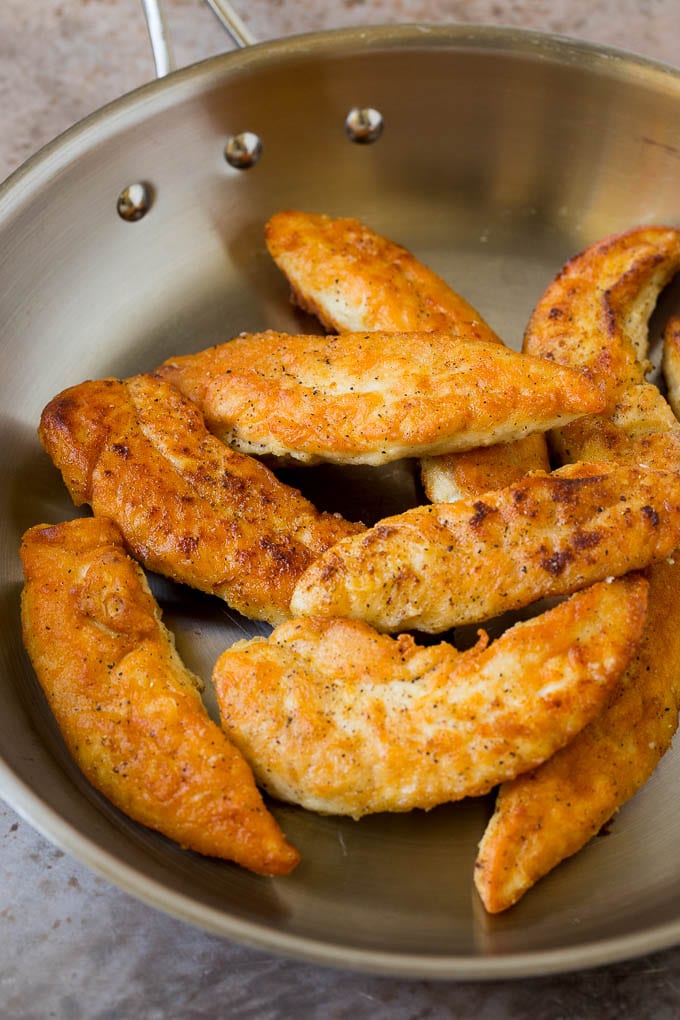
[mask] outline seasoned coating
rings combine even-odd
[[[481,841],[475,868],[475,883],[487,911],[495,913],[511,907],[536,882],[566,858],[580,850],[612,816],[614,812],[644,785],[669,747],[677,727],[680,692],[680,629],[677,608],[680,595],[680,563],[659,565],[650,570],[649,607],[647,621],[640,646],[625,675],[621,694],[565,747],[539,767],[500,787],[495,810]]]
[[[680,418],[680,314],[671,317],[666,324],[663,336],[663,371],[667,388],[667,399],[676,418]]]
[[[288,457],[303,463],[328,462],[377,465],[405,457],[467,449],[506,441],[572,420],[575,416],[600,410],[604,405],[600,392],[579,373],[553,365],[544,359],[526,357],[495,343],[458,338],[442,333],[351,333],[328,337],[289,335],[271,331],[243,336],[197,354],[171,359],[156,373],[176,386],[200,408],[211,431],[242,452]]]
[[[680,474],[628,467],[581,465],[566,467],[549,475],[537,473],[505,489],[452,503],[424,505],[384,519],[362,535],[343,540],[312,564],[299,581],[290,604],[293,616],[336,615],[364,619],[380,630],[418,629],[435,633],[456,625],[475,623],[527,605],[543,597],[567,594],[606,577],[619,575],[667,557],[680,543]]]
[[[524,351],[585,371],[601,388],[608,402],[605,410],[553,431],[549,439],[561,463],[579,460],[605,460],[674,470],[680,462],[680,426],[656,387],[645,381],[649,317],[660,290],[680,268],[680,230],[662,227],[637,228],[596,243],[569,261],[540,299],[526,328]]]
[[[396,331],[434,331],[499,343],[499,339],[474,308],[406,249],[379,235],[358,220],[287,210],[273,215],[265,226],[265,239],[269,252],[290,283],[293,301],[303,309],[315,315],[329,332]]]
[[[220,597],[244,615],[276,623],[288,617],[290,599],[296,580],[318,555],[341,538],[362,529],[335,515],[319,513],[299,492],[280,483],[262,464],[225,446],[208,432],[199,411],[170,384],[146,374],[123,381],[108,379],[80,384],[55,397],[41,414],[40,439],[61,473],[76,505],[88,502],[95,514],[115,519],[132,554],[150,569]]]
[[[293,302],[316,315],[328,330],[341,332],[382,331],[431,331],[502,344],[482,315],[406,249],[381,236],[357,220],[286,210],[271,217],[264,232],[270,253],[291,284]],[[549,469],[547,448],[543,437],[535,435],[507,444],[466,452],[424,458],[420,463],[423,488],[430,501],[449,502],[466,495],[474,495],[515,482],[530,470]]]
[[[526,352],[586,371],[611,399],[615,397],[618,387],[629,382],[636,384],[642,380],[647,367],[648,321],[660,291],[680,268],[680,229],[652,226],[635,228],[593,244],[567,262],[539,300],[527,326],[524,344]]]
[[[196,679],[182,664],[140,568],[126,553],[117,526],[103,518],[84,518],[56,525],[39,525],[26,532],[20,549],[26,578],[21,603],[23,638],[39,680],[71,754],[90,783],[130,817],[197,852],[234,861],[260,874],[286,874],[298,863],[299,853],[289,845],[263,802],[245,759],[203,708]]]
[[[334,618],[289,621],[276,629],[268,640],[259,638],[239,643],[222,654],[213,671],[223,726],[251,763],[260,783],[276,796],[320,812],[359,816],[378,811],[408,811],[487,792],[492,786],[546,759],[581,729],[609,698],[638,641],[645,617],[647,581],[634,577],[594,586],[531,621],[515,625],[488,647],[485,633],[475,648],[461,653],[447,643],[419,648],[408,634],[395,639],[379,634],[363,622]]]
[[[479,496],[488,491],[508,487],[531,472],[551,470],[545,433],[537,432],[511,443],[487,447],[480,447],[464,452],[420,459],[421,477],[427,497],[432,503],[449,503],[468,496]]]
[[[577,738],[543,766],[500,788],[495,812],[480,845],[474,880],[485,907],[492,912],[505,910],[562,860],[578,851],[648,779],[670,744],[678,723],[680,700],[680,560],[651,566],[648,619],[638,653],[623,676],[622,692]],[[595,244],[572,260],[547,290],[533,314],[525,339],[526,348],[575,367],[584,366],[598,377],[608,398],[608,411],[555,433],[552,441],[564,460],[591,456],[619,463],[645,463],[660,469],[677,469],[680,452],[679,428],[658,389],[643,380],[647,347],[646,323],[658,289],[678,267],[680,231],[643,227]]]

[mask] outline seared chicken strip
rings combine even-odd
[[[42,687],[71,754],[90,783],[130,817],[197,852],[234,861],[257,872],[271,875],[288,873],[300,859],[296,850],[289,845],[263,802],[245,759],[205,711],[198,690],[198,681],[182,664],[140,567],[127,556],[117,526],[102,518],[83,518],[63,524],[34,526],[24,536],[21,552],[26,581],[22,596],[23,639]]]
[[[668,401],[676,419],[680,418],[680,314],[669,319],[664,330],[663,343],[663,370],[667,389]]]
[[[111,379],[82,383],[55,397],[41,414],[40,439],[62,474],[76,506],[88,502],[95,514],[115,519],[132,554],[150,569],[220,597],[244,615],[276,623],[288,617],[291,593],[297,580],[314,559],[341,538],[364,529],[335,515],[319,513],[299,492],[279,482],[262,464],[225,446],[207,430],[198,409],[167,382],[144,374],[124,381]]]
[[[680,268],[680,230],[661,227],[643,227],[598,242],[569,261],[538,302],[527,327],[524,346],[525,351],[583,371],[599,385],[608,403],[604,410],[551,432],[551,442],[559,459],[565,463],[580,460],[601,460],[640,464],[673,470],[680,464],[680,426],[657,388],[644,380],[647,368],[648,320],[660,290]]]
[[[512,906],[528,889],[563,860],[577,852],[608,822],[616,810],[643,786],[670,745],[678,720],[677,703],[680,655],[680,628],[677,607],[679,594],[678,565],[660,564],[650,570],[649,608],[643,637],[637,652],[624,677],[621,692],[574,740],[537,768],[500,787],[494,813],[480,844],[475,870],[475,882],[487,911],[496,913]]]
[[[473,307],[406,249],[379,235],[356,219],[331,217],[288,210],[272,216],[264,231],[269,251],[291,285],[292,298],[299,306],[316,315],[327,330],[340,332],[383,331],[430,331],[501,344],[501,340]],[[448,503],[464,495],[474,495],[512,483],[530,471],[549,468],[547,450],[543,436],[534,434],[514,443],[438,457],[425,457],[421,462],[422,483],[429,500]]]
[[[586,724],[609,697],[636,646],[645,618],[647,582],[634,576],[612,583],[593,586],[535,619],[515,625],[488,647],[485,633],[475,648],[461,653],[447,643],[419,648],[408,634],[395,639],[379,634],[360,620],[332,619],[292,620],[278,627],[268,639],[256,638],[233,645],[217,660],[214,675],[223,727],[251,763],[259,782],[275,796],[321,812],[359,816],[378,811],[405,811],[485,793],[500,780],[514,776],[550,756]]]
[[[680,545],[680,474],[629,467],[584,464],[562,468],[551,475],[536,473],[507,488],[448,504],[427,504],[384,519],[361,535],[345,539],[314,562],[298,582],[290,605],[293,616],[343,616],[364,619],[380,630],[393,631],[408,627],[436,633],[453,626],[487,620],[505,611],[521,608],[543,597],[568,594],[598,580],[626,573],[667,557]]]
[[[555,757],[537,769],[501,788],[493,817],[480,845],[474,881],[488,911],[504,911],[563,859],[577,852],[650,777],[677,729],[680,700],[680,561],[650,567],[650,595],[648,619],[639,651],[626,672],[620,696]],[[583,366],[599,380],[608,398],[609,411],[585,420],[579,429],[569,426],[552,438],[564,458],[586,455],[626,463],[644,462],[660,469],[677,469],[680,452],[680,431],[659,391],[644,380],[648,317],[658,290],[679,266],[680,231],[644,227],[596,244],[572,260],[547,290],[532,317],[525,340],[526,348],[575,367]]]
[[[307,464],[320,461],[378,465],[404,457],[466,449],[503,442],[569,421],[578,415],[603,409],[602,395],[582,374],[513,352],[498,344],[435,333],[349,333],[333,337],[293,336],[270,331],[240,337],[197,354],[171,359],[156,373],[179,388],[204,414],[209,429],[242,452],[288,457]]]

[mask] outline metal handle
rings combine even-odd
[[[157,78],[164,77],[174,69],[175,63],[167,27],[160,0],[141,0],[149,34]],[[232,6],[229,0],[206,0],[210,7],[237,47],[242,48],[253,44],[257,41]]]
[[[229,0],[207,0],[207,2],[230,36],[237,47],[242,48],[252,45],[257,41],[235,10]]]

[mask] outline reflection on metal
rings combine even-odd
[[[262,142],[256,134],[246,131],[230,137],[224,149],[225,159],[231,166],[237,169],[247,169],[255,165],[262,155]]]
[[[137,182],[129,185],[121,191],[117,201],[117,212],[122,219],[128,222],[135,222],[144,217],[151,207],[153,196],[151,186],[143,182]]]
[[[363,108],[353,107],[346,116],[345,127],[347,135],[351,141],[361,144],[369,144],[378,140],[382,133],[384,125],[383,117],[378,110],[368,107]]]
[[[174,60],[170,41],[164,16],[158,0],[142,0],[143,7],[150,39],[157,78],[162,78],[171,72],[174,68]]]
[[[254,44],[256,39],[233,8],[229,0],[207,0],[209,5],[238,48],[242,48]]]

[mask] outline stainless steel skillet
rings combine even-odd
[[[28,525],[74,514],[60,480],[40,449],[34,432],[41,406],[58,390],[85,377],[140,371],[179,351],[195,350],[245,329],[311,327],[289,308],[285,286],[265,254],[261,228],[272,211],[289,206],[356,216],[411,247],[482,310],[502,336],[516,345],[534,300],[567,256],[592,239],[639,222],[680,222],[680,74],[634,58],[546,36],[486,29],[410,27],[326,33],[260,46],[182,71],[121,100],[63,136],[16,174],[0,191],[0,321],[2,418],[1,571],[4,618],[0,696],[0,792],[20,813],[53,840],[136,896],[213,932],[289,955],[356,969],[425,977],[491,977],[530,974],[588,966],[657,948],[680,940],[680,816],[675,809],[680,760],[671,753],[649,785],[616,819],[609,833],[555,872],[509,914],[490,920],[478,908],[470,879],[475,847],[490,806],[484,801],[447,807],[425,815],[368,818],[359,823],[317,817],[292,808],[276,808],[281,824],[305,855],[300,871],[286,880],[268,881],[186,853],[122,818],[83,782],[64,750],[22,650],[18,630],[19,536]],[[208,600],[161,583],[156,586],[186,661],[206,677],[219,650],[250,626]],[[362,517],[413,497],[407,470],[378,478],[315,472],[295,478],[322,503]],[[373,145],[349,141],[344,123],[351,108],[374,108],[384,119],[384,132]],[[223,159],[226,142],[245,131],[260,137],[263,155],[249,170],[236,170]],[[137,221],[121,220],[116,207],[123,189],[145,182],[151,208]],[[680,306],[676,291],[665,300]]]

